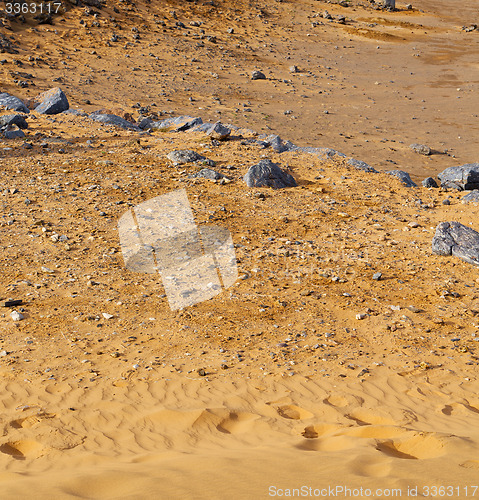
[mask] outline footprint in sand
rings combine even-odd
[[[350,436],[367,439],[381,439],[394,438],[404,434],[408,432],[408,430],[404,428],[396,426],[388,425],[363,425],[365,426],[354,427],[348,428],[338,433]]]
[[[391,461],[383,458],[378,459],[373,457],[363,456],[358,456],[351,461],[348,465],[352,472],[356,475],[366,477],[385,477],[389,475],[391,471]]]
[[[350,405],[359,405],[363,404],[364,400],[358,396],[333,394],[323,400],[324,403],[338,408],[343,408]]]
[[[475,405],[468,403],[459,403],[457,402],[446,405],[439,410],[445,415],[449,416],[458,414],[463,415],[467,414],[471,412],[479,414],[479,409],[476,408]]]
[[[462,467],[472,469],[478,469],[479,471],[479,460],[467,460],[467,461],[459,465]]]
[[[19,460],[23,460],[27,458],[35,458],[41,455],[43,448],[41,444],[33,440],[19,440],[21,441],[8,442],[0,445],[0,452],[9,455],[15,459]]]
[[[308,439],[313,439],[330,434],[336,433],[344,428],[342,425],[330,424],[325,423],[323,424],[313,425],[305,427],[302,433],[303,436]]]
[[[302,408],[295,405],[285,405],[277,408],[276,410],[280,416],[286,419],[299,420],[310,418],[314,416],[314,414]]]
[[[445,438],[441,438],[429,433],[419,433],[410,438],[402,440],[394,440],[382,442],[377,444],[376,449],[391,457],[405,459],[424,459],[435,458],[444,455],[446,451],[445,448],[446,443]]]
[[[307,451],[314,451],[329,452],[340,451],[352,448],[357,445],[357,441],[353,438],[346,436],[334,436],[332,437],[328,437],[312,439],[306,439],[297,445],[296,444],[296,448]]]
[[[12,428],[30,428],[34,426],[42,421],[46,419],[54,418],[57,415],[52,413],[50,414],[41,412],[31,416],[20,419],[13,420],[10,424]]]
[[[362,408],[357,408],[350,412],[346,417],[357,422],[360,425],[390,425],[395,426],[408,424],[417,420],[417,418],[413,412],[405,410],[398,410],[393,413],[379,408],[373,410]]]

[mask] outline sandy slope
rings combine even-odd
[[[417,487],[424,497],[427,486],[453,487],[453,498],[471,498],[479,469],[478,325],[479,290],[477,269],[456,259],[435,257],[429,248],[437,223],[454,219],[477,229],[477,206],[461,204],[462,193],[404,187],[393,176],[358,172],[340,159],[324,161],[307,154],[277,154],[254,145],[247,131],[217,145],[202,134],[159,132],[141,136],[72,116],[45,117],[33,113],[27,133],[32,150],[16,140],[0,142],[1,299],[22,298],[25,320],[13,323],[9,309],[0,309],[0,492],[1,499],[34,498],[268,498],[269,488],[340,487],[372,489],[359,498],[383,498],[376,489]],[[119,15],[108,8],[97,29],[80,27],[81,11],[73,9],[51,26],[12,25],[20,54],[4,54],[2,89],[27,98],[48,87],[58,75],[73,107],[139,114],[133,103],[152,104],[149,113],[164,109],[228,121],[264,132],[271,129],[299,143],[334,147],[383,169],[401,168],[420,175],[474,159],[477,130],[472,85],[477,77],[477,32],[460,32],[473,8],[462,1],[463,11],[438,17],[440,4],[422,0],[417,10],[386,13],[358,3],[348,8],[320,2],[231,3],[217,8],[201,3],[149,5],[118,2]],[[132,273],[123,267],[116,222],[128,207],[178,188],[186,188],[197,224],[218,224],[233,233],[241,280],[214,299],[178,312],[170,311],[159,276]],[[246,188],[241,179],[249,167],[265,156],[277,162],[298,180],[297,188],[276,191]],[[189,178],[199,166],[173,167],[166,154],[187,147],[216,161],[217,169],[232,179],[227,185]],[[199,27],[190,27],[188,37],[174,23],[204,20],[205,34],[217,36],[216,43],[200,38]],[[409,151],[411,141],[454,152],[423,157]],[[327,9],[335,16],[341,13],[354,20],[343,25],[307,16]],[[11,70],[34,73],[33,86],[14,86]],[[113,31],[133,43],[125,50],[108,41]],[[255,67],[266,72],[269,80],[252,82],[248,75]],[[42,61],[28,61],[29,49],[39,43]],[[307,44],[312,21],[326,23],[315,27],[318,44]],[[363,70],[373,53],[377,72]],[[290,74],[291,63],[309,71]],[[51,240],[54,234],[68,236],[67,243]],[[135,25],[140,27],[141,43],[133,39]],[[408,119],[418,112],[414,128]]]

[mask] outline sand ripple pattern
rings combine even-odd
[[[166,498],[224,498],[226,484],[235,489],[238,499],[266,495],[268,486],[292,487],[291,478],[315,487],[337,484],[341,476],[347,478],[346,484],[367,487],[402,487],[428,484],[425,478],[432,469],[445,485],[474,484],[479,467],[479,400],[473,390],[449,382],[439,389],[425,381],[415,381],[396,375],[370,377],[367,383],[349,382],[340,386],[319,377],[314,379],[300,377],[272,380],[191,380],[184,377],[147,381],[118,380],[79,387],[67,382],[51,382],[44,384],[9,382],[2,384],[0,456],[2,498],[23,498],[24,492],[35,490],[37,498],[135,498],[135,492],[153,496],[161,489]],[[217,467],[222,481],[208,481],[208,470]]]

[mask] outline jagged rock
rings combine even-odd
[[[438,188],[438,185],[435,179],[431,177],[428,177],[422,181],[422,186],[423,186],[427,188]]]
[[[8,115],[0,116],[0,128],[2,127],[14,125],[18,126],[20,129],[24,129],[28,128],[28,124],[25,119],[22,115],[14,114],[16,115]]]
[[[419,154],[426,155],[431,155],[431,149],[426,145],[419,144],[413,143],[415,144],[411,144],[410,147],[413,151]]]
[[[58,88],[53,88],[39,95],[35,100],[40,103],[35,107],[35,111],[42,114],[56,114],[60,113],[69,109],[69,105],[68,100],[66,96],[61,89],[57,87]]]
[[[295,146],[290,143],[284,143],[282,139],[277,135],[273,135],[265,136],[263,135],[259,137],[260,141],[257,142],[264,147],[271,147],[275,152],[280,153],[290,150],[290,146]]]
[[[415,187],[418,185],[412,181],[409,174],[407,172],[399,170],[392,170],[392,171],[385,172],[398,178],[405,186],[410,187]]]
[[[206,157],[194,151],[190,150],[177,150],[169,153],[167,156],[175,165],[181,164],[190,163],[201,161],[205,161]]]
[[[479,163],[472,163],[454,167],[450,167],[446,169],[438,175],[442,187],[447,188],[453,188],[461,190],[472,190],[479,189]]]
[[[194,127],[203,123],[202,119],[198,117],[193,117],[185,115],[173,118],[168,118],[164,120],[150,123],[150,128],[154,129],[165,130],[169,130],[178,132],[190,130]]]
[[[257,164],[250,167],[244,178],[244,180],[248,187],[271,187],[275,189],[297,186],[295,179],[289,174],[283,171],[279,166],[268,159],[264,159]]]
[[[224,175],[211,169],[207,168],[205,168],[190,177],[197,178],[204,178],[210,180],[219,180],[225,177]]]
[[[462,198],[462,203],[468,203],[472,202],[479,203],[479,190],[473,190]]]
[[[20,112],[26,113],[30,113],[30,111],[21,99],[18,98],[7,93],[0,93],[0,106],[4,107],[7,109]]]
[[[219,122],[218,122],[214,124],[208,129],[207,134],[214,139],[216,139],[221,141],[226,139],[230,136],[231,132],[231,129],[225,126]]]
[[[374,173],[378,173],[378,171],[365,162],[363,161],[352,158],[351,158],[347,161],[347,165],[348,164],[359,170],[361,170],[365,172]]]
[[[99,112],[93,112],[88,116],[92,119],[98,122],[111,125],[117,126],[121,128],[139,131],[140,130],[137,126],[126,120],[116,115],[111,114],[107,114]]]
[[[251,80],[262,80],[266,79],[266,76],[260,71],[257,70],[253,71],[251,76]]]
[[[137,124],[140,129],[145,130],[149,128],[152,128],[152,124],[155,122],[149,118],[142,118]]]
[[[24,138],[26,134],[15,125],[12,125],[5,128],[7,129],[3,131],[3,134],[6,139]]]
[[[479,265],[479,233],[471,228],[457,222],[442,222],[437,226],[435,234],[432,241],[432,251],[437,254],[446,256],[451,255],[458,257],[467,262],[475,265]]]

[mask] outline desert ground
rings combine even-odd
[[[334,498],[436,497],[479,498],[479,268],[457,258],[436,256],[430,247],[438,223],[453,220],[478,230],[477,203],[462,203],[463,191],[422,187],[420,181],[450,167],[477,161],[479,36],[476,2],[418,1],[390,13],[372,2],[275,1],[91,2],[66,2],[48,25],[30,16],[0,18],[0,90],[19,97],[32,109],[40,92],[60,86],[76,114],[26,114],[25,139],[0,139],[0,301],[21,300],[22,304],[0,308],[0,498],[50,499],[249,499],[291,496]],[[239,273],[238,281],[215,298],[172,312],[159,274],[134,273],[124,265],[117,222],[130,207],[178,189],[185,189],[198,226],[215,224],[231,231]],[[145,117],[157,120],[186,115],[237,126],[227,140],[216,141],[202,131],[128,130],[99,123],[81,114],[101,110],[135,122]],[[296,178],[296,188],[247,188],[242,176],[261,159],[270,159]],[[166,155],[177,150],[193,150],[213,161],[227,182],[191,177],[203,167],[194,163],[175,165]],[[280,153],[257,142],[265,134],[276,134],[301,146],[328,147],[346,154],[329,158],[294,150]],[[406,170],[419,187],[406,187],[386,170]],[[380,173],[365,173],[346,162],[351,157],[368,163]],[[409,148],[412,143],[427,144],[432,154],[422,155]],[[254,70],[264,72],[265,79],[251,80]]]

